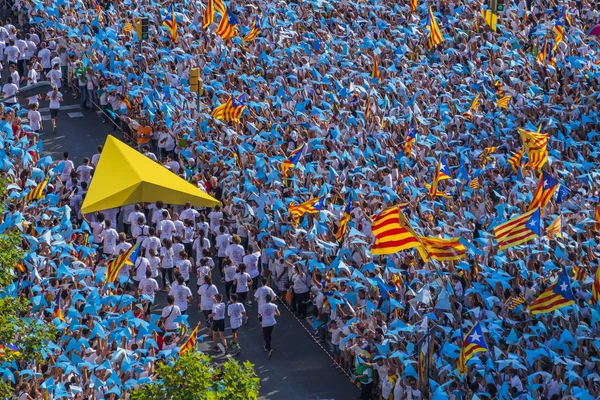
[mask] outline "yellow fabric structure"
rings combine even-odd
[[[219,204],[218,200],[205,193],[193,185],[109,134],[106,140],[102,153],[81,210],[85,214],[136,203],[162,201],[166,204],[182,205],[189,201],[193,206],[210,207]]]

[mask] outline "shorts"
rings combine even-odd
[[[50,114],[51,118],[56,118],[58,114],[59,110],[60,109],[50,109]]]
[[[212,312],[211,310],[202,310],[202,312],[204,316],[207,323],[207,324],[211,325],[210,324],[212,320],[209,316]]]
[[[212,323],[212,328],[213,332],[224,332],[225,328],[225,320],[223,319],[219,320],[213,320]]]
[[[339,357],[340,353],[339,345],[332,344],[332,352],[334,355],[338,355]]]
[[[232,327],[231,329],[232,333],[236,333],[239,329],[241,327],[234,328]]]

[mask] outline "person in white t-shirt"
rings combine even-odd
[[[252,290],[257,290],[259,283],[260,271],[258,266],[261,253],[260,251],[255,251],[255,246],[249,246],[249,250],[248,254],[243,257],[243,263],[246,265],[248,273],[252,279]],[[247,304],[248,306],[252,306],[251,298],[252,300],[252,296],[249,296]]]
[[[179,323],[175,322],[175,319],[182,315],[179,307],[173,303],[176,301],[173,295],[168,295],[167,298],[168,306],[164,307],[161,314],[165,327],[166,331],[175,331],[179,328]]]
[[[208,275],[204,276],[203,284],[200,285],[198,289],[198,293],[200,296],[200,303],[198,307],[203,313],[207,323],[208,329],[208,335],[212,337],[212,321],[210,315],[212,311],[212,307],[214,303],[213,299],[218,293],[217,287],[212,283],[212,278]]]
[[[192,294],[190,290],[186,285],[183,276],[178,275],[177,280],[177,284],[173,284],[169,294],[174,296],[175,300],[175,304],[179,307],[182,314],[185,314],[188,308],[188,304],[193,300]]]
[[[118,235],[117,231],[111,227],[111,220],[104,220],[105,228],[99,235],[99,237],[102,241],[103,253],[107,257],[114,254],[117,243]]]
[[[218,344],[218,338],[222,343],[227,354],[228,348],[226,340],[224,333],[225,327],[225,311],[226,307],[223,301],[223,296],[220,294],[216,294],[214,297],[214,303],[212,307],[212,313],[208,315],[212,320],[212,330],[214,346],[213,350],[216,352],[219,351]]]
[[[223,274],[225,282],[225,294],[228,298],[231,294],[236,292],[234,280],[237,272],[237,267],[232,263],[230,259],[226,258],[223,262],[224,267],[223,268]]]
[[[259,309],[259,315],[263,332],[263,336],[265,344],[264,348],[268,353],[268,357],[271,358],[272,357],[273,351],[271,344],[272,338],[272,334],[274,327],[276,323],[276,316],[280,316],[280,313],[277,306],[271,302],[272,298],[269,294],[265,298],[265,303]]]
[[[252,283],[252,279],[246,271],[246,267],[243,263],[238,266],[239,272],[235,275],[234,280],[234,284],[236,288],[236,292],[238,296],[240,302],[243,303],[246,301],[249,289]]]
[[[71,172],[72,172],[74,168],[74,164],[73,163],[69,158],[69,152],[64,152],[63,154],[63,158],[58,165],[62,167],[62,171],[60,175],[60,179],[62,183],[66,185],[67,182],[70,178]]]
[[[241,245],[241,238],[237,235],[233,235],[231,239],[232,243],[228,245],[225,251],[225,255],[230,258],[232,262],[236,265],[240,265],[242,263],[245,253],[244,249]]]
[[[192,263],[191,262],[188,258],[187,254],[184,250],[179,253],[179,259],[176,263],[176,266],[179,274],[184,278],[184,282],[188,285],[190,278],[190,271],[192,267]]]
[[[227,256],[226,251],[231,241],[231,236],[225,232],[225,227],[221,225],[220,230],[220,234],[216,238],[215,246],[218,252],[217,254],[218,258],[218,265],[221,272],[223,278],[223,266],[224,268],[223,262]]]
[[[139,286],[142,295],[148,296],[149,299],[144,303],[144,311],[147,316],[150,312],[151,307],[154,302],[156,292],[160,289],[157,282],[152,276],[152,272],[149,270],[145,270],[145,278],[140,281]]]
[[[60,104],[63,100],[63,95],[59,92],[58,87],[52,91],[47,93],[46,100],[49,101],[49,105],[50,113],[53,129],[53,133],[55,133],[57,124],[56,123],[56,118],[60,109]]]
[[[230,318],[230,324],[232,332],[232,344],[235,348],[238,353],[241,349],[239,345],[238,332],[239,328],[242,326],[244,319],[248,319],[247,318],[246,312],[243,304],[238,302],[238,297],[235,293],[230,296],[231,303],[228,306],[227,313]]]
[[[84,157],[83,164],[79,166],[76,170],[77,174],[78,174],[81,181],[89,183],[91,179],[91,172],[92,172],[94,168],[93,167],[89,165],[90,161],[88,157]]]
[[[62,72],[60,70],[60,64],[56,62],[52,68],[46,75],[49,81],[55,85],[56,85],[57,89],[61,89],[61,83],[63,76],[62,77]]]
[[[271,287],[267,286],[267,278],[263,277],[261,280],[263,285],[256,289],[254,293],[254,297],[258,305],[258,310],[260,310],[262,305],[266,304],[266,295],[270,295],[273,300],[277,297],[275,293]]]
[[[31,104],[29,107],[28,115],[27,116],[31,130],[36,133],[39,133],[42,127],[42,120],[40,112],[38,110],[39,105],[37,104]]]
[[[140,283],[145,277],[150,265],[148,259],[141,254],[137,258],[133,266],[134,270],[134,274],[133,279],[137,287]]]

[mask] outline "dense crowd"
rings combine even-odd
[[[598,126],[597,97],[600,73],[598,41],[585,32],[599,21],[600,4],[592,1],[523,1],[507,4],[494,33],[481,18],[481,3],[469,0],[418,2],[414,11],[408,1],[259,2],[226,5],[237,18],[239,35],[225,41],[215,32],[218,22],[203,30],[204,2],[184,1],[174,5],[178,34],[176,41],[163,24],[168,10],[156,2],[19,1],[19,30],[7,19],[0,29],[0,45],[9,77],[2,87],[5,97],[14,95],[19,86],[50,79],[58,88],[46,96],[55,119],[62,96],[79,95],[82,109],[97,110],[141,152],[218,199],[223,205],[209,210],[184,205],[136,204],[85,216],[79,212],[103,148],[76,168],[68,156],[54,161],[41,155],[40,133],[44,133],[38,98],[29,99],[28,110],[8,100],[4,107],[2,171],[10,181],[3,230],[16,220],[24,222],[25,270],[17,274],[21,295],[32,299],[31,315],[57,326],[63,334],[48,346],[44,364],[27,365],[28,375],[12,368],[19,398],[122,398],[135,386],[154,379],[154,363],[175,356],[191,331],[180,314],[200,312],[187,307],[196,296],[215,343],[229,347],[223,333],[242,331],[247,309],[256,298],[260,314],[268,296],[287,301],[302,323],[314,328],[316,340],[328,342],[335,367],[361,384],[361,398],[407,399],[430,398],[600,398],[600,313],[590,299],[598,262]],[[568,190],[559,203],[554,197],[543,212],[544,229],[560,215],[562,236],[548,235],[500,252],[492,231],[496,225],[526,211],[539,183],[539,172],[526,167],[513,169],[507,160],[522,147],[518,128],[549,134],[549,157],[543,169]],[[441,238],[460,237],[468,252],[463,260],[424,262],[415,249],[384,256],[371,255],[373,217],[399,204],[418,235]],[[576,304],[535,316],[526,309],[565,269]],[[138,242],[143,250],[136,263],[122,269],[113,287],[103,286],[107,262]],[[457,368],[465,336],[475,324],[482,327],[486,350],[472,357],[463,376]],[[244,93],[246,108],[239,123],[222,122],[210,115],[214,108]],[[451,178],[439,184],[447,195],[431,199],[425,185],[431,183],[441,155],[447,160]],[[321,211],[294,218],[287,207],[325,196]],[[139,52],[134,17],[150,17],[150,31]],[[430,5],[444,40],[429,50]],[[24,203],[25,195],[48,176],[50,181],[43,199]],[[200,97],[188,90],[190,69],[199,67],[203,85]],[[152,306],[157,291],[169,291],[169,303],[163,311]],[[280,165],[303,144],[299,161],[284,174]],[[256,39],[243,41],[257,17],[262,28]],[[351,216],[340,242],[335,237],[346,209]],[[225,293],[219,293],[212,279],[225,281]],[[508,107],[499,107],[496,101],[510,95]],[[562,23],[565,29],[560,41],[554,28]],[[55,303],[65,316],[56,319]],[[411,131],[416,140],[406,147]]]

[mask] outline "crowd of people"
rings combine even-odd
[[[17,398],[121,398],[138,385],[156,378],[153,364],[176,355],[194,327],[186,327],[185,314],[201,312],[216,349],[239,350],[238,337],[250,312],[261,315],[267,355],[272,356],[271,336],[282,301],[329,346],[334,367],[361,385],[361,399],[484,398],[600,398],[600,313],[592,298],[598,259],[598,127],[599,43],[585,32],[600,21],[600,3],[589,1],[507,1],[494,31],[482,20],[480,1],[334,1],[226,3],[229,18],[237,20],[237,36],[225,40],[216,32],[219,18],[204,30],[206,3],[187,0],[173,4],[177,37],[163,25],[169,11],[158,2],[17,1],[17,22],[6,19],[0,28],[0,47],[8,77],[2,88],[4,96],[14,96],[20,86],[50,79],[58,88],[44,97],[50,102],[54,130],[62,96],[79,96],[82,109],[97,110],[141,152],[218,199],[222,205],[209,210],[186,205],[136,204],[83,216],[80,209],[103,148],[76,168],[66,152],[62,161],[41,155],[43,127],[38,98],[29,99],[27,111],[12,98],[4,106],[2,170],[4,177],[17,184],[8,186],[3,228],[24,230],[25,271],[15,272],[22,295],[33,301],[30,315],[55,325],[64,334],[48,345],[44,363],[27,365],[28,375],[13,369]],[[534,240],[500,252],[492,228],[527,210],[540,181],[539,171],[508,162],[522,145],[517,129],[549,134],[547,163],[541,167],[565,189],[542,210],[542,235]],[[467,253],[462,260],[424,262],[415,249],[382,256],[371,254],[373,217],[398,204],[418,235],[439,238],[460,237]],[[534,316],[527,307],[554,282],[566,270],[575,304]],[[113,286],[104,286],[107,263],[138,242],[142,250],[134,265],[124,266]],[[224,122],[210,114],[221,104],[243,95],[245,108],[239,122]],[[481,327],[485,345],[459,372],[465,337],[474,326]],[[432,183],[441,156],[447,161],[450,177],[439,184],[445,195],[431,199],[426,184]],[[149,38],[140,44],[133,23],[140,16],[149,16]],[[291,206],[322,198],[319,207],[299,216],[289,212]],[[23,201],[29,191],[48,178],[45,196],[33,202]],[[199,68],[203,84],[199,94],[189,91],[191,69]],[[153,305],[157,291],[168,291],[168,305],[162,310]],[[439,26],[442,42],[429,47],[434,18]],[[545,229],[560,216],[563,226],[547,235]],[[261,28],[255,39],[247,39],[256,20]],[[292,168],[281,167],[300,148]],[[198,311],[188,307],[199,296]],[[226,284],[220,293],[213,280]],[[340,222],[348,220],[340,238]],[[57,319],[56,306],[65,316]]]

